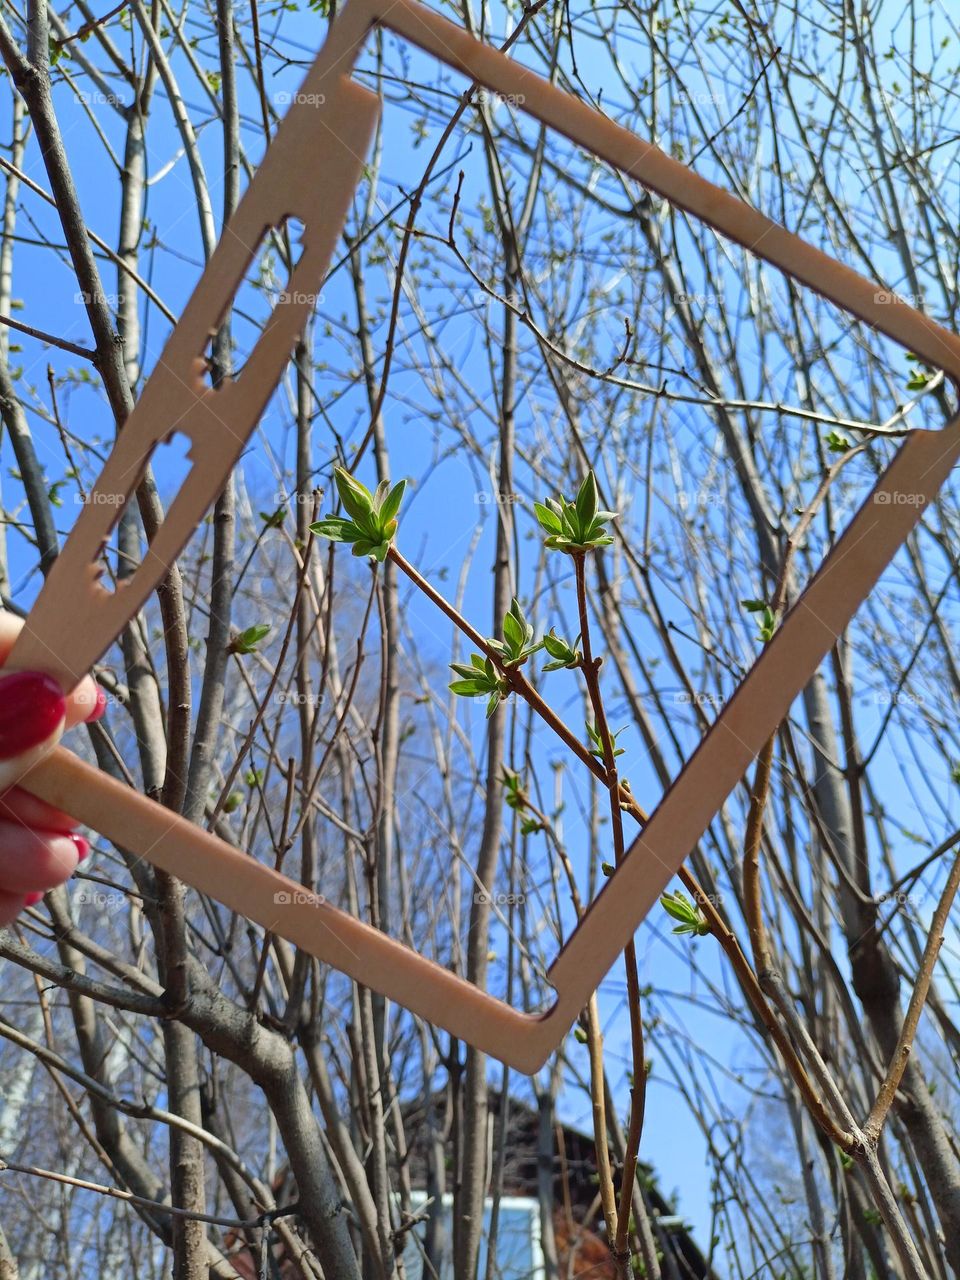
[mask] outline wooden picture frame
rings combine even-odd
[[[371,28],[386,27],[524,111],[902,345],[960,384],[960,338],[661,151],[413,0],[349,0],[315,61],[164,350],[14,648],[8,667],[47,670],[70,690],[104,652],[158,584],[223,486],[273,392],[333,254],[378,116],[378,98],[349,77]],[[548,971],[556,1000],[542,1013],[516,1010],[58,747],[31,769],[20,785],[107,837],[445,1030],[524,1072],[535,1072],[555,1049],[630,938],[874,585],[960,457],[960,416],[939,431],[913,430],[664,797]],[[287,288],[237,381],[215,390],[200,382],[203,349],[225,314],[265,232],[288,216],[304,222],[304,248]],[[97,561],[115,518],[157,446],[175,430],[190,436],[192,466],[140,568],[113,593],[98,582]]]

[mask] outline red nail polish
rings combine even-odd
[[[29,907],[35,905],[41,901],[43,897],[43,892],[35,892],[28,895],[25,900],[25,906]]]
[[[65,716],[65,699],[58,683],[50,676],[37,672],[17,672],[0,678],[0,759],[9,758],[39,744],[51,735]]]
[[[86,723],[92,723],[101,719],[105,712],[107,704],[107,698],[103,689],[98,686],[96,692],[96,701],[94,709],[86,719]]]
[[[83,835],[72,834],[68,837],[74,842],[78,855],[78,861],[82,861],[88,856],[90,849],[90,843]]]

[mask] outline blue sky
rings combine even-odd
[[[474,558],[465,598],[465,611],[481,629],[490,629],[488,568],[493,555],[495,508],[480,498],[492,489],[479,461],[453,446],[448,432],[418,411],[424,397],[421,372],[398,363],[391,376],[387,424],[394,475],[413,478],[402,527],[404,549],[425,574],[450,594],[469,549]],[[158,94],[149,128],[149,223],[140,269],[175,314],[184,305],[203,265],[190,177],[166,102]],[[638,935],[642,984],[655,987],[654,1004],[662,1012],[666,1000],[682,1034],[718,1062],[749,1070],[752,1064],[736,1024],[703,1007],[698,981],[685,959],[691,944],[721,988],[729,980],[710,940],[692,943],[675,940],[659,914]],[[642,1157],[655,1164],[665,1193],[679,1188],[679,1207],[706,1246],[710,1219],[710,1170],[701,1133],[656,1060],[649,1089]],[[117,156],[122,155],[123,125],[108,102],[79,97],[67,83],[59,83],[54,96],[88,225],[112,246],[118,236],[116,167],[96,133],[101,129]],[[91,343],[86,316],[66,256],[26,242],[17,246],[13,293],[24,304],[16,318],[76,343]],[[353,304],[343,272],[329,280],[316,329],[316,356],[333,367],[317,384],[331,394],[330,413],[344,439],[356,439],[365,425],[366,400],[358,377],[351,386],[348,328]],[[47,404],[47,363],[60,374],[82,363],[29,338],[12,337],[21,346],[19,387],[51,485],[64,478],[63,455],[55,429],[35,408]],[[293,443],[282,393],[266,414],[245,461],[245,478],[254,506],[277,491],[277,462],[290,470]],[[418,140],[416,112],[388,103],[384,129],[384,191],[411,188],[432,148],[437,130]],[[264,13],[264,39],[304,65],[321,41],[325,24],[315,13]],[[109,443],[113,425],[99,388],[83,383],[60,391],[60,412],[79,437]],[[427,602],[405,592],[406,617],[424,657],[442,669],[451,655],[451,629]],[[475,319],[453,312],[442,318],[444,348],[468,376],[480,378],[486,357]],[[464,208],[473,208],[487,181],[477,144],[456,135],[444,154],[437,188],[449,186],[457,167],[465,170]],[[620,975],[616,969],[601,993],[612,1077],[619,1080],[628,1044]],[[22,191],[18,232],[22,237],[59,239],[55,213],[38,198]],[[10,562],[18,603],[28,604],[38,584],[32,551],[10,534]],[[636,736],[627,730],[624,765],[638,794],[657,796],[660,787]],[[585,795],[584,780],[573,771],[564,819],[566,836],[581,868],[588,854],[575,797]],[[200,135],[219,223],[219,129],[209,122]],[[242,76],[243,138],[255,162],[261,145],[254,98]],[[210,104],[180,58],[176,64],[192,116],[209,121]],[[168,333],[166,322],[154,311],[144,334],[144,367],[148,371]],[[549,787],[549,763],[560,754],[545,732],[537,735],[534,757]],[[278,104],[299,85],[303,66],[293,65],[269,87]],[[560,1104],[566,1116],[587,1126],[588,1113],[583,1096],[570,1090]],[[60,523],[65,532],[78,511],[71,480],[61,489]],[[215,67],[215,37],[198,27],[198,58],[205,69]],[[586,79],[601,80],[604,71],[588,44],[580,60]],[[45,189],[48,183],[34,143],[23,167]],[[318,430],[317,466],[324,471],[330,463],[329,437]],[[561,676],[550,685],[550,697],[562,712],[569,705]],[[432,84],[437,72],[414,55],[410,73]],[[532,440],[536,428],[521,399],[518,431]],[[489,438],[489,404],[476,407],[479,438]],[[681,744],[689,751],[697,739],[691,716],[680,729]],[[245,309],[262,316],[263,299],[251,290],[242,295]],[[162,462],[157,470],[162,493],[172,493],[173,471]],[[951,793],[933,829],[957,815],[956,798]],[[482,741],[482,712],[465,719],[475,743]],[[558,570],[557,593],[569,602],[572,583]],[[931,761],[938,796],[943,761]],[[112,267],[103,264],[107,293],[116,277]],[[609,317],[609,344],[617,342],[616,317]],[[96,468],[91,455],[83,479],[88,487]],[[525,502],[534,496],[523,477],[518,487]],[[571,1049],[580,1069],[587,1067],[584,1050]],[[601,235],[603,220],[595,217],[586,230]],[[686,615],[678,600],[674,605],[678,625]],[[6,441],[0,459],[13,466]],[[375,304],[388,296],[382,279]],[[891,763],[891,787],[902,785]],[[359,474],[371,480],[369,460]],[[4,477],[6,500],[14,486]],[[93,93],[85,79],[80,93]],[[474,547],[478,519],[483,529]],[[160,243],[149,248],[154,230]]]

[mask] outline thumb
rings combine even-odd
[[[67,702],[57,681],[43,673],[28,671],[0,675],[0,792],[7,790],[39,759],[56,745],[63,730]]]

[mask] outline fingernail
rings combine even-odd
[[[78,856],[78,861],[83,861],[88,855],[90,848],[89,841],[81,835],[71,834],[69,837],[74,843],[76,847]]]
[[[43,897],[43,892],[35,892],[28,895],[25,900],[25,905],[29,907],[35,905],[41,901]]]
[[[37,672],[18,672],[0,678],[0,758],[9,758],[38,745],[51,735],[63,719],[65,711],[65,700],[59,684],[50,676]]]
[[[94,709],[86,719],[86,723],[92,723],[101,719],[105,712],[107,704],[107,699],[104,690],[98,686],[96,692],[96,701]]]

